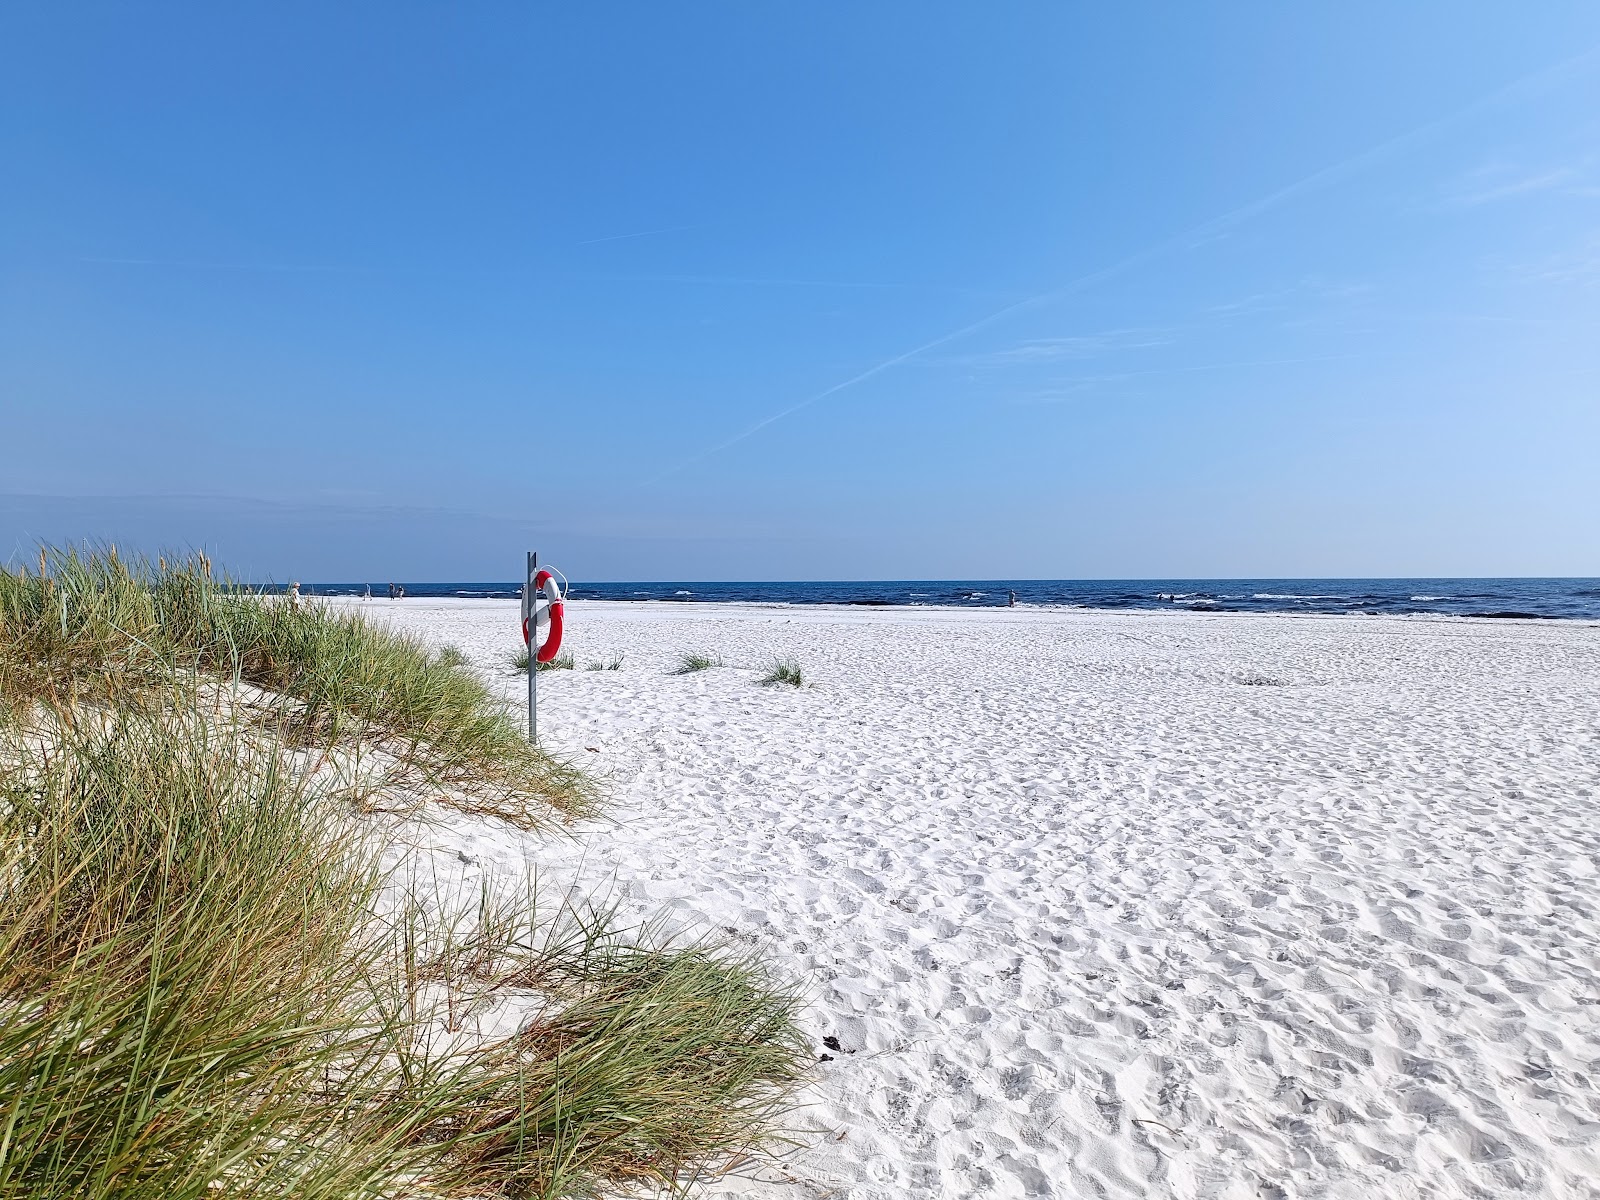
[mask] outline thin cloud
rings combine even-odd
[[[857,281],[777,277],[684,274],[599,274],[583,273],[562,278],[596,282],[637,283],[676,283],[737,286],[776,287],[885,291],[904,290],[944,291],[991,297],[1015,297],[1016,293],[968,287],[963,285],[920,282]]]
[[[1354,354],[1333,354],[1318,356],[1246,360],[1192,365],[1103,374],[1062,381],[1056,385],[1012,400],[1015,404],[1046,404],[1067,402],[1083,392],[1099,385],[1118,383],[1138,378],[1274,366],[1305,364],[1354,359],[1361,356]]]
[[[1510,83],[1445,116],[1423,124],[1264,195],[1255,200],[1161,240],[1106,267],[1075,278],[1057,288],[1011,303],[956,329],[878,363],[841,382],[807,396],[706,449],[684,458],[641,484],[641,488],[653,486],[665,478],[744,441],[773,424],[820,401],[1025,310],[1040,307],[1116,277],[1163,254],[1209,240],[1290,201],[1333,185],[1445,130],[1466,117],[1494,108],[1587,67],[1600,55],[1600,45]]]
[[[692,224],[610,235],[578,241],[575,245],[590,245],[615,241],[632,239],[694,229],[703,228],[705,223]]]
[[[1558,190],[1563,192],[1573,190],[1562,185],[1572,184],[1583,176],[1575,167],[1564,166],[1533,172],[1516,172],[1502,167],[1484,168],[1470,174],[1443,202],[1446,207],[1478,207],[1504,200]]]
[[[1600,233],[1591,233],[1585,241],[1572,249],[1524,266],[1518,273],[1527,279],[1550,282],[1573,282],[1584,284],[1600,282]]]
[[[1291,286],[1253,293],[1232,301],[1210,305],[1204,311],[1205,317],[1227,321],[1234,318],[1288,309],[1293,302],[1307,300],[1344,300],[1372,293],[1372,285],[1357,283],[1330,283],[1314,277],[1308,277]]]
[[[1168,345],[1177,340],[1171,331],[1152,329],[1122,329],[1090,334],[1048,338],[1031,339],[1007,348],[985,353],[962,356],[947,361],[978,367],[1000,367],[1041,364],[1067,360],[1091,358],[1113,353]]]
[[[342,265],[192,260],[154,258],[79,256],[76,261],[88,264],[162,267],[186,269],[296,273],[344,272],[356,269]]]

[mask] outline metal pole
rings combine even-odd
[[[527,704],[528,716],[528,737],[530,744],[537,745],[537,726],[536,721],[538,665],[537,661],[538,625],[536,618],[537,595],[534,588],[534,582],[538,569],[537,552],[529,551],[527,557],[527,567],[524,593],[529,617]]]

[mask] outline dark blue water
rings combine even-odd
[[[1005,580],[969,581],[787,582],[702,582],[572,583],[570,595],[578,599],[809,604],[1003,606],[1014,590],[1018,604],[1117,609],[1373,614],[1432,614],[1470,617],[1600,619],[1600,578],[1512,578],[1500,579]],[[511,583],[404,583],[407,597],[517,598],[519,585]],[[368,584],[326,584],[302,590],[323,595],[361,595]],[[370,585],[373,596],[386,596],[387,583]]]

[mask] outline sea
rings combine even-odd
[[[1487,618],[1600,620],[1600,578],[1526,578],[1300,579],[1039,580],[712,582],[570,582],[568,595],[585,600],[813,605],[994,607],[1008,605],[1013,594],[1018,605],[1109,610],[1181,610],[1220,612],[1422,615]],[[514,582],[402,582],[408,598],[517,599],[520,585]],[[388,595],[387,582],[302,586],[303,593],[333,596]]]

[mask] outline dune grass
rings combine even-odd
[[[358,780],[339,765],[355,739],[416,760],[428,779],[483,796],[507,789],[570,812],[592,803],[593,786],[576,771],[530,750],[453,649],[438,651],[312,604],[288,605],[215,580],[205,559],[131,564],[106,551],[45,553],[39,572],[0,572],[0,1200],[221,1200],[250,1197],[524,1200],[598,1195],[631,1184],[669,1187],[728,1166],[757,1142],[812,1058],[795,1027],[796,997],[751,956],[714,943],[677,943],[649,930],[623,930],[607,911],[541,910],[533,889],[440,897],[384,867],[386,843]],[[384,779],[414,791],[415,772]]]
[[[363,740],[381,746],[398,768],[431,783],[443,784],[486,811],[526,824],[538,822],[541,812],[580,814],[594,809],[596,790],[578,770],[527,744],[520,727],[451,647],[439,652],[351,613],[303,600],[297,607],[214,576],[209,561],[199,553],[168,563],[126,559],[107,549],[41,549],[38,570],[0,571],[0,702],[16,712],[34,703],[110,702],[161,688],[176,670],[247,683],[292,703],[294,722],[307,742]]]
[[[601,660],[590,660],[586,665],[586,671],[621,671],[625,656],[621,653],[615,653],[609,659]]]
[[[720,656],[693,652],[686,652],[679,655],[671,674],[682,675],[697,672],[703,670],[722,667],[724,663]]]
[[[780,659],[774,661],[758,681],[761,685],[785,685],[798,688],[805,684],[802,670],[798,663],[791,659]]]
[[[0,734],[0,1197],[108,1200],[234,1197],[553,1197],[587,1195],[624,1183],[676,1184],[687,1170],[724,1165],[754,1141],[809,1057],[794,1027],[795,1000],[748,958],[710,945],[675,946],[623,938],[602,914],[544,916],[525,896],[484,896],[465,918],[441,918],[380,867],[379,844],[304,759],[258,729],[218,727],[206,705],[174,692],[163,705],[113,703],[85,713],[45,706]],[[524,1019],[511,1037],[469,1037],[476,1016],[519,999]]]

